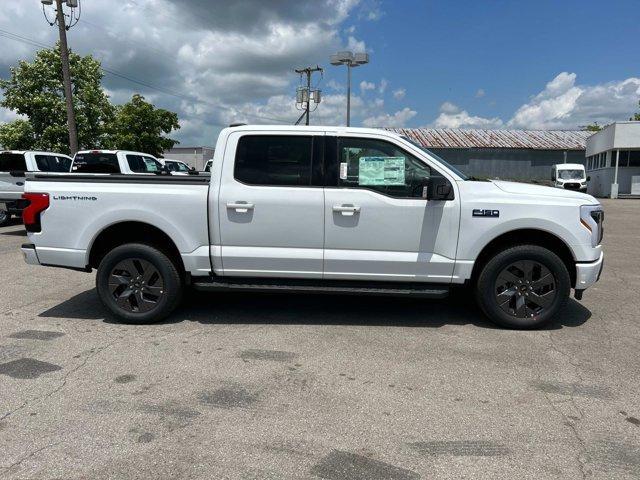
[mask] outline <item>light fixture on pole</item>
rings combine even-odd
[[[350,51],[342,51],[330,56],[330,63],[335,66],[343,65],[347,65],[348,75],[347,100],[347,120],[346,125],[350,127],[350,108],[351,86],[351,68],[369,63],[369,55],[366,53],[354,53]]]

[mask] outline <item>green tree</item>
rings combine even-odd
[[[115,119],[111,127],[110,137],[109,141],[112,148],[124,149],[144,152],[156,156],[160,156],[164,150],[172,148],[178,141],[164,136],[180,128],[177,114],[164,109],[158,108],[146,101],[142,95],[134,94],[132,98],[128,103],[116,107]]]
[[[640,112],[639,112],[635,114],[634,115],[634,116],[630,118],[630,121],[640,121]],[[638,103],[639,109],[640,107],[640,100]]]
[[[593,132],[597,132],[601,130],[603,128],[596,122],[592,123],[594,124],[590,124],[583,127],[583,130]]]
[[[25,150],[32,149],[35,142],[35,135],[31,123],[26,120],[19,119],[11,122],[0,125],[0,146],[9,150]]]
[[[33,62],[21,61],[17,67],[11,67],[10,79],[0,79],[0,87],[5,93],[0,105],[27,117],[31,130],[20,119],[2,127],[2,134],[11,139],[18,133],[24,148],[48,150],[69,153],[69,148],[66,113],[59,45],[52,49],[44,49],[37,52]],[[100,148],[108,140],[106,136],[108,127],[114,117],[114,109],[101,86],[102,72],[100,63],[90,55],[83,57],[70,51],[70,68],[72,79],[72,88],[78,133],[79,145],[85,148]]]

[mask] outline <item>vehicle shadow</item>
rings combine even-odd
[[[12,217],[9,222],[5,227],[0,228],[0,234],[4,235],[19,236],[26,236],[27,234],[26,230],[23,228],[19,230],[4,230],[11,227],[22,225],[22,218]]]
[[[438,301],[402,298],[358,296],[315,295],[309,294],[211,293],[189,292],[183,303],[164,323],[175,323],[185,321],[194,321],[203,324],[289,324],[312,325],[360,325],[437,328],[446,325],[464,325],[469,324],[488,329],[498,328],[484,317],[467,295],[459,291],[447,299]],[[40,317],[72,318],[103,321],[109,323],[119,323],[102,305],[95,290],[91,288],[39,314]],[[542,328],[548,330],[580,326],[590,318],[592,312],[571,298],[566,307],[556,319]]]
[[[13,236],[22,236],[26,237],[28,235],[27,234],[26,230],[22,229],[18,230],[0,231],[0,235]]]

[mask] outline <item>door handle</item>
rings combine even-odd
[[[238,213],[246,213],[250,210],[254,210],[254,204],[245,202],[231,202],[226,204],[226,205],[228,209],[233,209]]]
[[[340,213],[345,216],[352,216],[360,212],[360,208],[359,206],[347,205],[334,205],[333,207],[333,211],[336,212]]]

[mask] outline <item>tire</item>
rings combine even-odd
[[[0,209],[0,227],[2,227],[6,226],[10,223],[11,219],[11,214],[9,213],[5,210]]]
[[[133,243],[119,246],[105,255],[97,269],[96,286],[101,301],[123,323],[146,324],[157,322],[167,317],[178,305],[182,296],[183,288],[182,278],[176,266],[166,254],[152,246],[144,244]]]
[[[496,324],[507,328],[524,329],[539,328],[549,321],[562,309],[570,295],[571,283],[569,273],[564,263],[556,254],[545,248],[533,245],[517,245],[509,248],[497,254],[483,265],[476,283],[476,300],[483,313]]]

